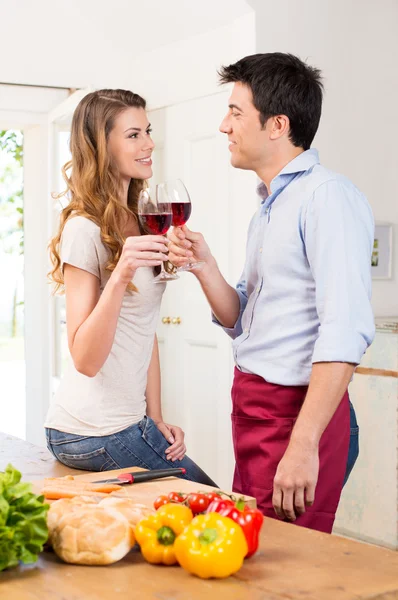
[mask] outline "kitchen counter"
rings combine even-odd
[[[43,552],[36,565],[20,567],[0,573],[0,598],[7,600],[108,600],[132,598],[159,600],[210,600],[214,598],[236,600],[398,600],[398,554],[390,550],[312,531],[289,524],[266,518],[262,530],[260,548],[257,554],[246,562],[239,572],[226,580],[201,580],[188,574],[179,567],[152,566],[145,562],[139,551],[134,550],[118,563],[104,567],[89,567],[64,564],[50,551]],[[10,462],[22,472],[24,480],[39,480],[45,477],[83,473],[58,464],[48,451],[8,435],[0,434],[0,471]],[[153,499],[153,482],[139,484],[141,496],[147,490],[149,501]],[[164,485],[167,490],[173,479],[157,481],[157,486]],[[184,489],[188,484],[194,492],[200,488],[199,484],[184,482]],[[175,480],[174,488],[179,489],[179,482]]]

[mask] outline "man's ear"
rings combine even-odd
[[[290,128],[290,122],[289,118],[285,115],[278,115],[276,116],[270,117],[267,124],[269,129],[270,135],[270,139],[276,140],[282,137],[288,133]]]

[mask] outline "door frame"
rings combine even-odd
[[[47,244],[52,235],[54,225],[53,202],[51,197],[54,181],[54,159],[56,127],[72,114],[81,97],[90,91],[86,89],[74,92],[47,113],[4,109],[0,107],[0,123],[2,128],[22,130],[24,138],[24,303],[25,308],[24,321],[25,370],[26,374],[26,440],[40,446],[46,446],[45,434],[43,426],[50,402],[53,388],[54,350],[54,299],[47,281],[49,266]]]
[[[23,111],[0,110],[0,124],[3,129],[17,129],[23,132],[24,156],[23,174],[24,180],[24,319],[25,389],[25,437],[27,441],[40,445],[46,445],[43,427],[44,417],[47,410],[50,390],[50,380],[48,371],[49,355],[49,298],[46,280],[47,265],[46,250],[46,241],[48,237],[48,196],[49,192],[48,179],[49,130],[47,114]]]

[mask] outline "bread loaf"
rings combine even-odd
[[[155,511],[143,504],[135,503],[132,498],[121,498],[114,496],[108,496],[100,501],[99,505],[107,508],[111,508],[118,511],[126,517],[134,531],[135,527],[140,520],[151,514],[155,514]]]
[[[105,565],[113,563],[123,558],[133,547],[135,540],[132,528],[126,517],[119,511],[113,508],[90,503],[75,506],[72,510],[67,510],[53,529],[51,538],[54,551],[64,561],[72,564],[93,565]]]
[[[76,511],[78,507],[89,504],[93,505],[97,505],[99,502],[92,497],[82,496],[78,496],[71,499],[61,499],[56,501],[51,504],[47,516],[47,524],[49,532],[49,542],[52,543],[52,534],[60,521],[64,515],[70,512]]]

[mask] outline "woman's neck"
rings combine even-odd
[[[130,183],[131,180],[123,179],[122,182],[122,190],[121,199],[123,204],[127,207],[128,205],[128,194]]]

